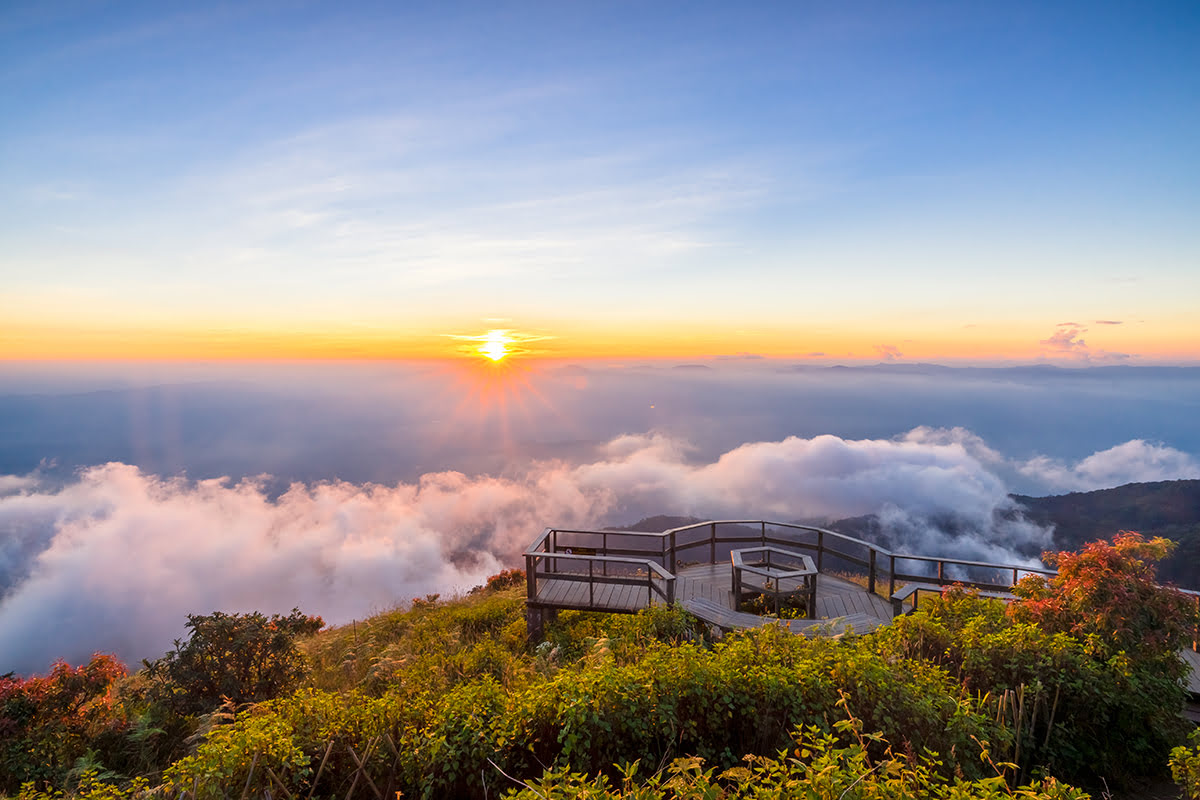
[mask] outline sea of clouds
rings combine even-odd
[[[297,482],[279,492],[265,478],[191,480],[157,475],[119,461],[83,468],[65,482],[38,472],[0,478],[0,673],[43,671],[58,657],[75,663],[96,651],[114,652],[129,663],[161,655],[183,631],[187,613],[257,610],[279,614],[295,607],[340,624],[433,592],[463,591],[506,566],[519,566],[521,550],[546,526],[579,527],[629,523],[656,513],[710,518],[837,519],[876,513],[893,544],[908,551],[1020,563],[1050,543],[1050,532],[1026,520],[1008,494],[1013,481],[1034,481],[1053,490],[1086,490],[1137,481],[1200,477],[1195,458],[1165,445],[1134,439],[1072,462],[1043,455],[1012,460],[966,429],[918,427],[893,438],[790,437],[742,444],[711,458],[699,457],[687,439],[661,433],[616,436],[586,460],[532,460],[498,475],[440,471],[397,483]]]

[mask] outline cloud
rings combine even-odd
[[[875,345],[874,348],[879,357],[886,362],[891,362],[903,357],[903,355],[897,347],[892,345]]]
[[[388,487],[339,483],[296,485],[273,500],[258,482],[164,480],[115,463],[84,470],[75,482],[57,491],[48,489],[0,499],[0,529],[18,532],[0,552],[0,576],[15,580],[0,597],[0,670],[44,670],[55,657],[78,660],[97,650],[113,651],[128,661],[160,655],[183,630],[186,614],[217,610],[283,612],[295,605],[339,623],[399,604],[414,596],[468,588],[508,563],[549,519],[576,526],[595,519],[607,501],[601,490],[586,496],[554,470],[542,471],[521,482],[449,472],[424,475],[418,483]]]
[[[1071,465],[1043,456],[1033,458],[1018,467],[1021,473],[1053,489],[1076,491],[1087,491],[1131,483],[1200,478],[1200,464],[1192,456],[1171,447],[1135,439],[1091,455]]]
[[[1122,363],[1128,360],[1132,357],[1128,354],[1091,348],[1082,337],[1087,328],[1073,321],[1059,324],[1049,338],[1038,341],[1053,357],[1066,358],[1090,365]],[[1111,321],[1096,321],[1100,324],[1113,325],[1122,323]]]
[[[1200,476],[1195,460],[1177,450],[1136,440],[1095,454],[1070,467],[1043,457],[1011,463],[970,430],[918,427],[895,439],[845,439],[830,435],[747,443],[705,460],[689,441],[663,433],[618,435],[581,462],[543,461],[500,476],[439,472],[391,485],[326,482],[292,485],[280,494],[271,494],[265,480],[162,478],[118,462],[85,469],[65,484],[52,485],[38,475],[0,479],[10,491],[0,497],[0,672],[44,670],[58,656],[75,662],[96,650],[113,651],[129,662],[160,655],[182,633],[187,614],[232,611],[284,612],[295,606],[339,624],[432,592],[448,593],[475,585],[502,567],[519,565],[522,550],[545,526],[586,527],[633,522],[654,514],[683,514],[710,518],[827,519],[878,515],[880,537],[899,551],[1022,564],[1050,544],[1050,531],[1028,522],[1009,497],[1004,474],[1019,472],[1051,486],[1077,488],[1139,480]]]
[[[1107,325],[1119,325],[1123,324],[1123,321],[1119,320],[1093,320],[1094,324]]]
[[[1053,334],[1048,339],[1040,340],[1039,343],[1046,346],[1052,350],[1063,352],[1070,352],[1080,350],[1086,351],[1087,347],[1086,342],[1078,337],[1087,330],[1074,323],[1060,323]]]

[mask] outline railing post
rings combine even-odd
[[[877,552],[872,546],[869,551],[869,576],[868,591],[870,594],[874,594],[876,589],[876,556]]]
[[[715,564],[716,562],[715,552],[716,548],[716,523],[714,522],[710,524],[710,564]]]
[[[594,561],[590,560],[588,561],[589,569],[589,606],[594,606]]]
[[[765,546],[765,521],[760,521],[761,528],[760,537],[760,546]]]
[[[676,531],[672,530],[670,534],[670,572],[674,575],[676,572]]]
[[[944,576],[944,570],[945,562],[940,559],[937,562],[937,577],[939,585],[944,585],[945,581]]]
[[[667,579],[667,601],[668,605],[674,605],[675,601],[675,578],[673,577]]]
[[[1013,577],[1011,586],[1015,587],[1018,581],[1018,569],[1014,567],[1013,572]]]
[[[889,554],[889,588],[888,593],[889,597],[895,593],[896,584],[895,575],[895,568],[896,556],[893,554]]]
[[[536,601],[537,594],[536,581],[536,556],[528,554],[525,556],[526,564],[527,594],[527,602],[532,601]]]
[[[816,564],[818,572],[821,571],[822,567],[824,548],[824,529],[818,529],[817,556],[817,562]]]

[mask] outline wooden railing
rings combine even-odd
[[[525,551],[528,598],[537,604],[539,582],[548,579],[588,582],[591,597],[596,584],[646,584],[650,602],[655,592],[668,603],[674,600],[674,575],[681,565],[689,563],[718,563],[718,553],[727,558],[730,550],[750,544],[771,545],[813,552],[818,570],[864,571],[872,594],[886,578],[889,598],[900,583],[916,582],[943,586],[957,583],[986,590],[1009,589],[1024,574],[1052,575],[1055,571],[1039,567],[981,562],[946,557],[896,553],[882,546],[823,528],[763,520],[721,520],[690,524],[658,533],[547,528]],[[609,569],[619,563],[640,570],[634,575]]]

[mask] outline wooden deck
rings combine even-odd
[[[723,563],[681,567],[676,574],[676,600],[711,623],[727,628],[761,624],[764,618],[737,613],[733,600],[731,564]],[[796,628],[801,622],[806,630],[823,621],[835,620],[834,633],[841,633],[848,623],[861,633],[887,623],[892,619],[891,604],[883,598],[869,593],[858,584],[822,573],[817,575],[816,614],[813,620],[799,620],[788,627]],[[634,612],[661,600],[649,592],[645,585],[616,585],[595,583],[590,590],[587,582],[552,579],[539,580],[536,604],[552,608],[617,612]],[[725,609],[728,613],[717,620],[715,611]]]
[[[1188,686],[1189,691],[1195,696],[1200,697],[1200,654],[1190,649],[1184,649],[1182,653],[1183,660],[1191,666],[1191,673],[1189,677]]]

